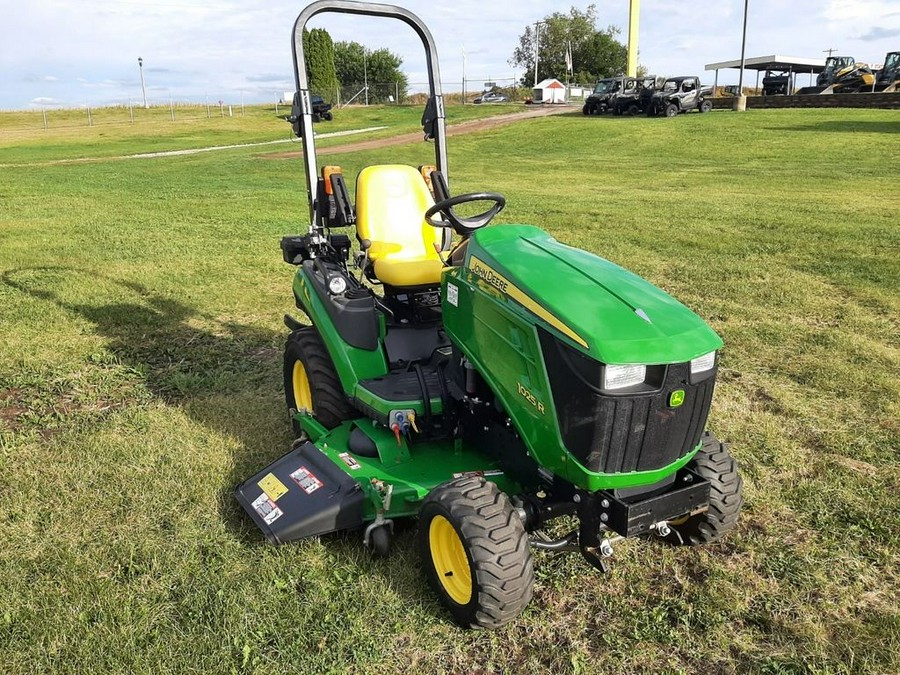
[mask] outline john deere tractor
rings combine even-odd
[[[292,296],[308,325],[288,316],[284,364],[285,400],[297,439],[291,451],[236,488],[237,499],[270,542],[278,544],[337,531],[357,531],[364,545],[379,555],[389,553],[396,520],[418,519],[417,544],[424,574],[454,619],[465,627],[496,627],[515,618],[532,599],[534,552],[580,552],[593,567],[606,571],[614,544],[624,537],[656,537],[675,544],[696,545],[716,541],[735,525],[742,503],[740,475],[728,450],[706,428],[723,341],[693,312],[651,284],[610,262],[556,240],[537,226],[517,224],[487,226],[505,207],[505,197],[492,191],[453,195],[450,189],[443,104],[436,47],[421,19],[401,7],[337,0],[320,0],[300,13],[293,32],[294,65],[300,112],[295,128],[302,140],[311,225],[307,233],[283,238],[283,259],[296,266]],[[364,167],[352,181],[337,166],[318,167],[302,34],[307,21],[324,11],[397,18],[415,30],[425,48],[431,91],[423,116],[425,139],[433,141],[434,165],[418,167],[390,163]]]

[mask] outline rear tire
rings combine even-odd
[[[284,381],[286,405],[289,411],[294,410],[308,409],[321,424],[330,430],[345,420],[354,418],[358,415],[346,399],[334,366],[323,341],[314,327],[306,326],[293,331],[286,342],[284,357]],[[291,414],[291,421],[295,434],[299,435],[303,430]]]
[[[628,109],[628,115],[631,116],[636,116],[640,114],[640,110],[639,106],[635,104],[631,104]]]
[[[496,486],[480,477],[464,477],[443,484],[430,491],[420,510],[418,542],[423,568],[430,584],[458,624],[467,628],[491,628],[498,627],[516,618],[532,599],[534,577],[529,541],[522,522],[506,496]]]
[[[708,100],[704,100],[699,107],[699,111],[702,115],[702,113],[707,113],[711,111],[713,106],[712,102]]]
[[[670,535],[670,540],[686,545],[695,546],[715,542],[735,527],[743,503],[742,482],[737,463],[727,450],[726,446],[707,431],[703,438],[701,448],[687,467],[711,483],[709,508],[706,512],[691,516],[682,522],[670,523],[670,527],[677,535]]]
[[[324,112],[323,116],[326,121],[332,121],[333,119],[333,115],[330,111],[325,113]]]

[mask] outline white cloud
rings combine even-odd
[[[291,0],[92,0],[31,0],[26,3],[3,0],[4,37],[0,42],[0,108],[24,107],[52,92],[54,100],[74,105],[127,101],[141,96],[138,56],[143,57],[147,91],[159,99],[203,100],[205,96],[235,101],[242,95],[270,98],[292,82],[291,31],[301,4]],[[822,58],[822,50],[834,47],[863,61],[879,63],[887,50],[895,49],[900,23],[900,0],[796,0],[787,6],[782,0],[750,0],[747,56],[777,53]],[[467,75],[473,83],[521,76],[507,62],[525,26],[555,11],[565,11],[571,3],[583,9],[593,0],[523,0],[511,4],[466,0],[438,4],[428,0],[394,0],[421,16],[434,34],[441,56],[441,72],[447,91],[458,87],[462,77],[463,49],[467,50]],[[743,0],[643,0],[641,21],[640,61],[658,74],[698,74],[711,81],[712,74],[703,72],[704,64],[739,57]],[[326,27],[335,40],[357,40],[373,48],[386,46],[402,56],[411,83],[425,82],[425,66],[420,43],[412,31],[395,21],[329,14],[317,16],[310,25]],[[627,26],[628,1],[597,3],[600,26]],[[733,83],[737,74],[721,73],[720,82]]]

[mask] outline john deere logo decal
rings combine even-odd
[[[682,389],[672,391],[669,397],[669,407],[675,408],[680,407],[684,403],[685,397],[685,391]]]

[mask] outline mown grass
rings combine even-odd
[[[48,128],[44,129],[41,111],[0,113],[0,164],[20,164],[94,157],[113,157],[134,154],[266,142],[291,139],[290,127],[282,118],[291,112],[290,106],[280,105],[276,114],[275,106],[246,106],[242,116],[238,107],[233,109],[234,115],[221,116],[216,105],[208,118],[204,107],[176,108],[173,121],[168,107],[134,108],[135,122],[131,123],[128,108],[103,108],[92,111],[93,126],[88,126],[87,111],[70,109],[48,112]],[[421,129],[421,106],[373,105],[368,107],[354,106],[333,110],[334,120],[317,123],[313,126],[318,134],[382,127],[386,128],[351,137],[370,139],[392,136]],[[449,124],[523,110],[521,104],[447,106],[447,120]],[[347,143],[347,137],[321,138],[319,146]]]
[[[280,262],[279,236],[306,228],[299,161],[270,159],[254,148],[187,157],[9,168],[0,171],[0,578],[0,669],[4,672],[638,672],[887,673],[900,671],[900,468],[900,234],[889,196],[897,189],[900,122],[893,111],[783,110],[684,116],[671,120],[554,116],[451,140],[450,165],[454,193],[484,188],[505,192],[510,204],[499,220],[540,224],[564,241],[593,250],[644,275],[702,314],[726,340],[710,427],[730,444],[743,469],[747,502],[738,529],[720,544],[691,551],[638,540],[619,545],[610,575],[598,575],[575,556],[538,555],[535,600],[520,620],[496,632],[465,632],[453,627],[423,584],[410,528],[400,531],[393,558],[371,561],[354,536],[333,536],[278,548],[264,544],[231,499],[231,486],[284,452],[290,442],[280,383],[281,315],[292,310],[289,267]],[[123,145],[144,151],[143,139],[67,141],[54,153],[33,137],[0,150],[0,163],[97,153],[121,154]],[[417,144],[338,157],[348,175],[374,161],[425,162],[431,146]],[[193,143],[159,133],[159,145]]]

